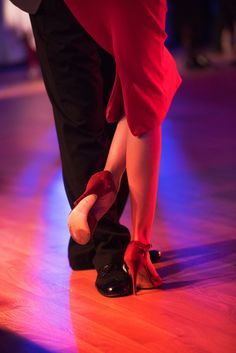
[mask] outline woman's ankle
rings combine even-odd
[[[105,170],[108,171],[112,174],[114,183],[117,191],[118,193],[118,189],[119,190],[122,177],[123,173],[121,175],[121,173],[114,170],[115,169],[109,168],[109,169],[105,167],[104,171]]]
[[[137,235],[135,235],[131,237],[131,241],[142,243],[144,245],[149,245],[150,243],[150,238],[148,237]]]

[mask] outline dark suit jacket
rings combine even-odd
[[[31,14],[35,14],[38,9],[42,0],[11,0],[12,3],[21,9]]]

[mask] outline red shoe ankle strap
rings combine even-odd
[[[131,241],[130,244],[132,244],[137,247],[145,251],[148,251],[151,247],[153,245],[149,244],[145,244],[139,241]]]

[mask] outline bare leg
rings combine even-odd
[[[127,120],[123,118],[119,123],[111,145],[105,169],[110,171],[113,175],[116,185],[118,185],[126,166],[130,192],[132,215],[132,240],[138,240],[144,243],[150,243],[150,238],[152,225],[155,212],[156,200],[161,149],[161,127],[159,126],[140,137],[133,136],[128,127]]]
[[[127,171],[130,192],[132,219],[132,240],[127,249],[125,255],[125,261],[128,266],[130,275],[132,276],[134,292],[136,294],[136,288],[157,288],[161,283],[161,279],[157,273],[151,262],[148,250],[150,241],[152,225],[155,212],[161,149],[161,127],[159,126],[140,137],[133,136],[129,129],[125,120],[116,132],[109,154],[106,167],[112,173],[115,180],[120,180],[125,166]]]
[[[138,240],[144,243],[150,243],[151,230],[155,212],[159,170],[161,149],[161,127],[159,126],[140,137],[136,137],[132,135],[130,131],[128,132],[127,149],[127,157],[126,166],[127,170],[130,193],[132,216],[132,240]]]
[[[108,170],[112,173],[117,189],[119,189],[119,187],[121,179],[126,167],[126,160],[127,142],[128,134],[129,130],[127,122],[127,120],[124,116],[119,122],[116,129],[109,152],[104,170]]]
[[[90,228],[88,221],[88,215],[92,207],[95,213],[103,213],[103,210],[101,210],[101,202],[96,203],[97,199],[97,194],[90,194],[82,199],[73,210],[70,214],[68,221],[69,226],[72,238],[80,244],[86,244],[89,240],[91,235]],[[119,121],[112,142],[106,164],[104,169],[109,171],[112,173],[115,184],[117,191],[119,188],[121,179],[125,169],[126,159],[126,149],[127,143],[128,129],[127,120],[124,118]]]
[[[112,142],[109,152],[104,170],[108,170],[112,173],[117,190],[119,189],[121,179],[126,167],[126,153],[127,145],[128,127],[126,118],[122,118],[119,122],[116,129]],[[83,199],[76,207],[76,211],[84,213],[86,215],[97,199],[97,195],[91,194]]]
[[[159,169],[161,146],[161,127],[159,126],[140,137],[133,136],[129,129],[126,118],[122,118],[119,122],[111,145],[106,164],[104,169],[112,173],[117,190],[125,168],[127,169],[128,179],[130,192],[132,216],[132,240],[137,240],[145,244],[150,243],[151,230],[155,211]],[[87,216],[90,210],[93,206],[99,209],[99,203],[96,203],[97,195],[91,194],[80,201],[73,211],[70,223],[72,223],[72,216],[76,225],[80,216],[80,229],[82,222],[85,232],[89,233],[87,221]]]

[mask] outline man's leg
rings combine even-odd
[[[31,20],[46,88],[52,104],[53,108],[61,156],[63,176],[66,192],[72,208],[74,201],[84,190],[89,178],[94,172],[103,169],[111,139],[112,131],[108,137],[108,129],[104,116],[104,103],[107,99],[103,93],[104,80],[101,73],[101,61],[100,50],[97,45],[76,21],[67,8],[62,0],[44,0],[38,12],[31,16]],[[129,233],[127,228],[117,223],[127,196],[127,190],[125,195],[120,195],[123,201],[118,197],[119,210],[115,207],[100,221],[92,240],[87,246],[81,246],[70,240],[69,249],[69,259],[72,269],[78,269],[91,268],[93,263],[97,269],[111,263],[121,263],[123,259],[123,254],[126,246],[129,241]]]

